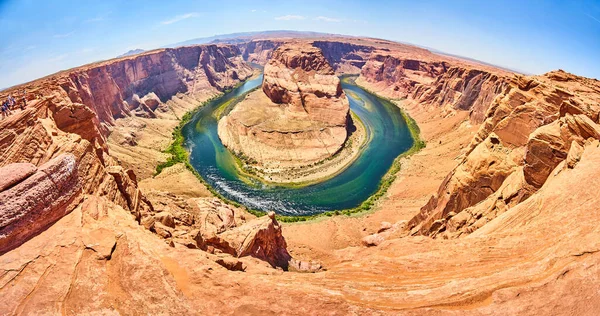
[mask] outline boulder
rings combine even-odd
[[[242,272],[246,270],[246,266],[239,260],[233,257],[228,256],[224,256],[216,259],[215,262],[222,266],[228,270],[233,271],[242,271]]]
[[[154,219],[164,225],[171,228],[175,228],[175,222],[172,214],[166,211],[162,211],[154,215]]]
[[[20,171],[21,181],[0,193],[0,254],[5,252],[21,244],[73,210],[80,201],[81,195],[81,185],[78,177],[76,160],[72,154],[63,154],[51,160],[38,168],[36,172],[31,174],[32,167],[19,165],[14,167],[15,170],[26,170]],[[9,164],[4,171],[14,169]],[[22,176],[29,173],[28,177]]]
[[[281,225],[276,221],[274,213],[270,212],[269,216],[259,218],[219,234],[199,232],[196,239],[201,249],[206,249],[210,246],[237,257],[251,256],[268,262],[271,266],[283,268],[284,270],[288,269],[291,257],[287,250],[287,245],[282,233]]]
[[[382,242],[385,240],[383,236],[379,234],[372,234],[362,238],[361,242],[363,245],[368,247],[377,246]]]
[[[228,229],[236,226],[234,210],[230,207],[222,206],[218,207],[217,206],[218,215],[222,222],[222,226],[224,229]]]
[[[388,230],[392,228],[394,226],[389,222],[381,222],[380,227],[378,231],[378,233],[380,233]]]
[[[153,229],[156,234],[165,239],[172,237],[173,230],[172,228],[165,225],[160,222],[156,221],[155,223],[154,221]]]
[[[210,233],[213,234],[221,233],[236,226],[244,221],[241,216],[233,207],[222,202],[216,198],[198,198],[194,199],[188,199],[187,204],[195,215],[193,216],[186,216],[179,213],[176,217],[179,217],[187,223],[198,223],[200,231],[204,234]]]
[[[148,108],[152,111],[155,111],[162,102],[154,92],[151,92],[144,96],[140,101],[142,103]]]

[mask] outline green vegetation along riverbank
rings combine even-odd
[[[415,121],[402,110],[398,111],[398,107],[390,100],[381,97],[374,94],[366,95],[359,88],[346,87],[357,91],[357,93],[361,93],[372,102],[384,104],[385,107],[394,108],[396,119],[403,121],[412,141],[410,147],[402,147],[407,149],[402,149],[402,153],[398,156],[394,155],[395,158],[383,176],[372,177],[370,181],[376,181],[377,188],[356,207],[321,212],[317,214],[293,216],[287,215],[278,215],[278,219],[283,222],[295,222],[312,220],[318,218],[340,215],[349,215],[365,213],[373,209],[376,204],[385,194],[395,179],[398,172],[401,168],[401,159],[415,153],[426,145],[420,138],[419,129]],[[166,151],[172,155],[172,158],[165,163],[160,170],[166,166],[181,162],[201,180],[214,195],[235,206],[241,207],[241,204],[220,193],[221,189],[217,190],[204,179],[191,163],[189,153],[185,147],[185,140],[190,134],[189,127],[187,134],[183,132],[183,127],[190,122],[195,116],[195,113],[202,108],[202,106],[186,115],[179,126],[173,131],[173,142]],[[231,99],[224,100],[212,100],[212,106],[216,106],[210,114],[214,114],[215,109],[224,104],[231,104]],[[249,212],[259,216],[265,214],[263,211],[253,210],[253,207],[248,207],[244,206]],[[243,91],[238,91],[238,93],[227,98],[232,98],[239,97]],[[329,198],[335,199],[338,196],[334,194],[328,194]],[[288,189],[292,195],[295,189]],[[346,176],[342,179],[351,179]],[[260,195],[255,198],[260,199]],[[283,197],[287,196],[283,193]],[[361,87],[362,90],[367,90]]]

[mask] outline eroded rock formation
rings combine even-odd
[[[411,56],[401,55],[378,51],[372,54],[370,58],[362,69],[358,83],[366,85],[385,95],[396,98],[413,100],[425,107],[432,106],[445,108],[447,112],[456,111],[469,111],[472,122],[478,124],[482,123],[488,108],[496,96],[505,93],[508,85],[506,75],[501,71],[457,63],[430,56],[417,59]]]
[[[347,127],[349,120],[349,103],[341,87],[339,80],[320,49],[306,43],[285,44],[276,49],[264,70],[264,78],[261,91],[252,92],[227,115],[220,120],[218,129],[219,135],[224,145],[234,152],[269,167],[284,166],[300,166],[318,162],[332,156],[341,149],[348,135]]]
[[[79,204],[81,197],[81,186],[77,172],[76,160],[73,155],[65,154],[51,160],[38,168],[30,164],[11,164],[0,168],[0,174],[10,175],[1,179],[3,188],[0,194],[0,254],[20,245],[20,244],[41,231],[71,211]]]
[[[597,139],[598,107],[598,93],[600,85],[597,80],[579,77],[558,70],[541,76],[524,76],[512,74],[502,70],[419,52],[410,54],[400,51],[375,50],[362,69],[357,82],[379,93],[394,98],[403,99],[421,111],[427,111],[441,109],[442,115],[449,117],[461,112],[469,112],[469,124],[481,124],[480,128],[455,169],[445,178],[438,191],[412,220],[406,225],[412,234],[449,237],[471,233],[528,198],[541,187],[557,165],[566,159],[573,143],[578,149],[588,139]]]
[[[266,314],[337,314],[452,314],[597,315],[600,311],[600,253],[598,221],[600,82],[558,71],[539,76],[517,76],[485,66],[467,63],[379,40],[362,41],[369,48],[352,53],[361,40],[347,38],[348,46],[340,45],[341,40],[325,41],[318,46],[336,71],[365,62],[358,82],[389,97],[404,98],[414,114],[432,113],[438,121],[461,119],[449,135],[472,125],[480,129],[457,157],[446,158],[456,165],[418,215],[408,222],[386,223],[362,240],[367,247],[335,248],[348,222],[369,222],[369,217],[328,220],[294,227],[331,227],[333,237],[318,229],[312,236],[330,265],[319,274],[284,273],[271,267],[317,271],[318,264],[291,259],[280,224],[271,217],[256,219],[215,199],[190,199],[163,192],[153,205],[138,188],[138,177],[115,160],[106,147],[106,136],[117,118],[133,115],[151,118],[170,106],[163,98],[193,98],[194,87],[201,82],[213,92],[223,88],[220,83],[246,72],[233,47],[233,56],[223,59],[219,46],[197,54],[202,61],[195,67],[195,49],[157,51],[65,72],[27,85],[29,101],[27,109],[0,122],[0,253],[12,248],[0,256],[0,310],[1,314],[146,313],[206,314],[213,313]],[[424,152],[437,164],[445,144],[429,142]],[[271,81],[271,96],[296,102],[297,95],[280,93]],[[152,74],[129,82],[118,74],[139,73]],[[269,55],[271,46],[257,47],[247,54]],[[165,71],[149,71],[165,62]],[[394,183],[410,181],[403,173]],[[416,166],[404,161],[403,172]],[[88,103],[85,94],[100,102]],[[380,207],[387,208],[392,195]],[[351,245],[358,246],[361,238],[356,238]]]
[[[190,98],[211,89],[217,91],[229,88],[251,75],[252,70],[241,58],[236,47],[210,45],[153,51],[139,55],[90,65],[59,73],[9,90],[4,94],[27,92],[28,107],[0,122],[0,166],[3,166],[1,215],[4,220],[2,225],[3,239],[0,251],[3,252],[37,234],[77,206],[83,194],[101,196],[129,211],[139,223],[155,213],[152,205],[139,189],[136,174],[122,167],[110,154],[105,141],[116,119],[132,115],[132,111],[152,115],[162,107],[168,109],[165,102],[182,94]]]
[[[485,120],[461,163],[443,182],[438,191],[408,225],[413,231],[433,236],[457,236],[475,231],[504,212],[524,201],[545,184],[552,171],[568,157],[571,147],[575,144],[575,151],[591,139],[600,139],[598,94],[600,82],[567,74],[560,71],[537,77],[517,76],[503,79],[503,92],[492,100],[486,108]],[[481,91],[480,94],[488,95],[489,91]],[[479,121],[477,114],[472,120]],[[571,163],[577,159],[572,157]],[[580,93],[573,92],[580,89]],[[571,155],[577,157],[576,152]]]

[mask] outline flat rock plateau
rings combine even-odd
[[[271,37],[217,44],[154,50],[71,69],[0,92],[0,99],[26,89],[27,106],[0,122],[0,314],[165,314],[346,315],[351,314],[440,315],[600,315],[600,168],[600,82],[558,70],[541,75],[527,76],[411,46],[377,39],[336,37],[295,39]],[[325,145],[298,143],[312,150],[283,157],[289,165],[322,159],[340,148],[347,137],[348,105],[335,75],[357,74],[357,84],[393,101],[417,121],[427,148],[401,160],[402,167],[385,196],[378,201],[372,211],[358,216],[334,216],[299,224],[279,223],[273,213],[259,218],[217,199],[182,163],[154,175],[157,164],[167,161],[171,133],[185,113],[253,75],[249,62],[266,65],[263,88],[248,95],[248,114],[241,103],[221,124],[230,148],[238,146],[268,164],[272,145],[260,134],[270,128],[283,135],[278,119],[294,117],[304,133],[314,133],[313,125],[329,131]],[[269,123],[251,109],[256,105],[276,114],[276,120]],[[235,139],[234,128],[258,135]]]

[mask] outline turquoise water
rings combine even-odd
[[[262,76],[245,82],[242,86],[207,104],[196,113],[193,118],[182,130],[186,146],[190,153],[190,162],[210,186],[227,198],[238,202],[252,209],[267,211],[272,210],[281,215],[308,215],[327,211],[348,209],[358,206],[377,190],[380,181],[392,164],[395,158],[413,145],[413,141],[404,119],[397,106],[362,89],[353,83],[343,80],[341,84],[349,99],[351,110],[360,117],[367,130],[369,141],[361,154],[347,169],[330,179],[317,184],[299,188],[292,188],[269,185],[241,176],[235,166],[235,160],[229,152],[222,144],[217,134],[217,122],[214,111],[262,84]]]

